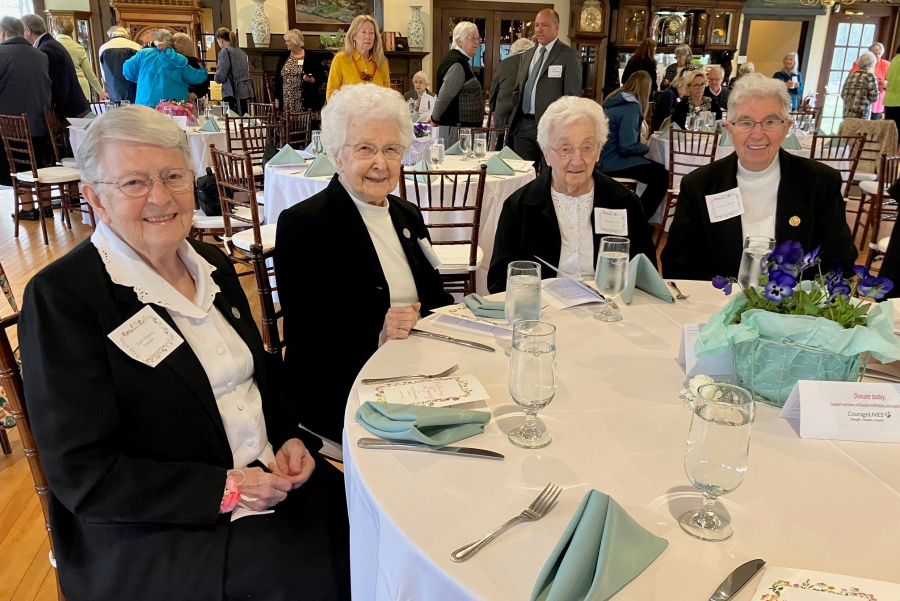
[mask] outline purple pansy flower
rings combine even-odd
[[[797,286],[797,281],[793,275],[779,270],[775,270],[769,274],[769,280],[765,287],[764,296],[768,299],[774,302],[780,302],[793,294],[793,289]]]
[[[720,276],[715,276],[712,280],[712,284],[714,288],[722,289],[726,296],[731,294],[733,282],[727,278]]]
[[[799,273],[800,264],[803,258],[803,250],[800,243],[795,241],[786,241],[772,251],[768,257],[768,261],[771,271],[771,265],[775,265],[777,270],[795,275]]]
[[[869,297],[876,300],[883,298],[893,287],[893,283],[889,279],[882,277],[876,277],[870,276],[863,279],[859,282],[858,289],[860,296]]]
[[[821,245],[810,252],[803,256],[801,269],[805,270],[813,266],[818,263],[820,259],[819,254],[821,249]]]

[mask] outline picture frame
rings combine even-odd
[[[289,0],[288,19],[290,28],[298,29],[302,32],[335,32],[340,29],[347,31],[354,17],[360,14],[370,14],[375,18],[379,31],[383,30],[383,0],[331,0],[326,4],[321,4],[321,0]]]

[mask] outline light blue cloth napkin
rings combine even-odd
[[[495,154],[486,161],[487,171],[486,171],[488,175],[510,176],[515,175],[515,170],[510,166],[497,154]]]
[[[474,292],[463,299],[464,304],[477,316],[487,318],[505,319],[505,302],[487,300]]]
[[[227,113],[229,117],[236,118],[240,118],[240,115],[231,109],[229,109]]]
[[[626,305],[630,305],[636,288],[640,289],[669,303],[674,303],[675,299],[651,261],[641,252],[630,261],[629,265],[628,284],[620,296]],[[598,269],[595,273],[600,273]],[[595,282],[600,288],[599,283]]]
[[[668,547],[668,541],[652,534],[641,526],[614,500],[604,493],[593,490],[586,494],[556,547],[541,572],[531,595],[531,601],[606,601],[647,568]]]
[[[794,133],[788,135],[786,139],[782,142],[781,147],[786,150],[802,150],[802,146]]]
[[[671,136],[671,130],[679,130],[683,129],[675,123],[671,123],[660,131],[659,139],[665,140],[669,140]]]
[[[459,142],[457,142],[445,150],[445,155],[462,155],[464,154],[459,145]]]
[[[314,154],[314,148],[312,143],[311,143],[303,150],[306,152],[312,154]]]
[[[502,159],[507,160],[524,160],[511,149],[507,146],[502,149],[497,155]]]
[[[328,156],[324,154],[321,154],[316,157],[307,169],[303,177],[328,177],[334,175],[336,172],[336,168]]]
[[[291,146],[287,144],[266,163],[269,165],[296,165],[305,164],[305,159],[298,154]]]
[[[198,129],[198,131],[206,132],[217,133],[221,131],[215,119],[208,119],[205,124]]]
[[[720,122],[717,127],[719,134],[718,146],[725,147],[733,147],[733,143],[727,131]]]
[[[431,169],[427,161],[423,158],[409,169],[412,171],[427,171]],[[435,176],[416,175],[406,174],[405,179],[412,180],[414,176],[419,183],[426,183],[426,177],[430,180],[434,179],[435,180],[438,178]],[[431,181],[427,182],[431,184]]]
[[[373,434],[383,439],[424,444],[432,446],[444,446],[484,432],[484,425],[490,420],[491,412],[445,407],[430,407],[385,403],[365,402],[356,412],[356,422]]]
[[[89,112],[82,117],[82,118],[87,119],[94,119],[98,116],[96,114],[91,111],[89,111]]]
[[[416,111],[412,111],[411,114],[411,119],[412,123],[416,123],[418,122],[420,118],[420,114]]]

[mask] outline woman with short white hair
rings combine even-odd
[[[791,52],[784,56],[783,63],[783,69],[772,76],[777,79],[783,82],[791,97],[792,103],[792,110],[795,110],[799,105],[803,97],[803,77],[799,70],[799,58],[797,52]]]
[[[871,120],[879,120],[885,118],[885,110],[884,98],[886,94],[888,81],[887,73],[891,63],[882,58],[885,50],[883,44],[876,42],[869,47],[868,51],[874,55],[875,61],[874,67],[870,69],[876,80],[879,92],[877,100],[871,105]],[[855,72],[861,68],[856,60],[850,71],[851,76]]]
[[[32,427],[51,494],[48,498],[60,587],[69,600],[126,599],[137,601],[223,599],[349,599],[349,531],[341,473],[313,453],[322,443],[297,427],[297,411],[278,388],[281,357],[266,354],[247,299],[228,256],[211,244],[188,239],[194,211],[194,166],[184,133],[169,119],[148,107],[126,106],[95,118],[76,154],[82,174],[82,193],[99,219],[93,236],[33,277],[26,290],[18,331]],[[90,405],[91,427],[73,429],[84,407]],[[161,427],[160,415],[178,415]]]
[[[847,78],[841,93],[843,101],[843,118],[851,118],[870,119],[872,112],[872,106],[879,98],[879,89],[877,79],[873,73],[877,60],[874,54],[870,52],[863,52],[856,61],[858,70],[852,72]]]
[[[285,45],[288,51],[281,55],[275,69],[274,86],[276,108],[289,113],[298,113],[304,111],[320,111],[323,103],[319,90],[321,82],[325,81],[325,74],[320,60],[306,55],[304,37],[298,29],[292,29],[284,34]]]
[[[693,51],[687,44],[682,44],[677,46],[674,52],[676,62],[668,65],[666,70],[661,88],[664,89],[672,83],[676,78],[686,74],[691,71],[696,70],[698,67],[692,63]]]
[[[523,260],[534,261],[537,256],[556,266],[565,273],[577,278],[593,277],[602,235],[622,233],[604,229],[604,225],[595,221],[596,209],[616,210],[626,219],[625,235],[631,240],[630,249],[632,257],[643,252],[655,266],[656,255],[640,200],[622,185],[594,169],[608,135],[608,122],[602,108],[592,99],[565,96],[550,104],[538,124],[537,139],[547,164],[538,178],[512,194],[504,203],[499,220],[488,278],[488,287],[491,294],[505,290],[507,269],[510,262]],[[551,269],[543,269],[542,277],[556,277]]]
[[[326,189],[282,212],[278,219],[275,252],[279,297],[284,317],[284,338],[316,342],[288,345],[285,360],[288,371],[306,382],[301,414],[303,426],[332,440],[341,440],[347,395],[364,364],[385,341],[406,339],[421,315],[453,302],[451,296],[444,292],[440,274],[430,261],[430,237],[418,207],[391,194],[400,181],[401,159],[412,143],[412,126],[407,105],[398,92],[369,84],[346,85],[334,93],[322,112],[322,142],[327,156],[338,170]],[[321,314],[323,296],[311,293],[311,282],[326,294],[328,308],[338,319],[309,318]]]
[[[424,94],[434,95],[428,88],[431,83],[428,74],[424,71],[418,71],[413,77],[412,81],[414,89],[406,92],[403,97],[407,102],[410,100],[415,100],[415,109],[417,112],[420,108],[421,99]]]
[[[476,25],[469,21],[463,21],[454,26],[452,47],[437,68],[436,79],[437,98],[431,119],[432,124],[440,126],[439,134],[447,146],[458,140],[457,124],[466,127],[481,127],[483,123],[484,107],[481,84],[470,67],[470,59],[474,58],[480,48],[482,40]]]

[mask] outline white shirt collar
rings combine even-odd
[[[549,54],[558,39],[559,38],[554,38],[554,40],[549,43],[545,46],[542,46],[547,49],[546,50],[546,54]],[[539,43],[538,48],[537,52],[538,50],[538,53],[541,46]]]
[[[184,263],[195,282],[196,294],[193,302],[187,299],[162,277],[141,259],[139,255],[110,228],[102,222],[98,222],[97,227],[91,238],[92,244],[97,248],[105,267],[113,282],[120,285],[133,288],[141,303],[157,305],[191,318],[203,318],[207,316],[220,289],[210,275],[216,268],[203,259],[185,239],[176,252]]]
[[[41,40],[44,36],[49,35],[46,33],[39,35],[38,37],[33,44],[33,48],[37,48]]]

